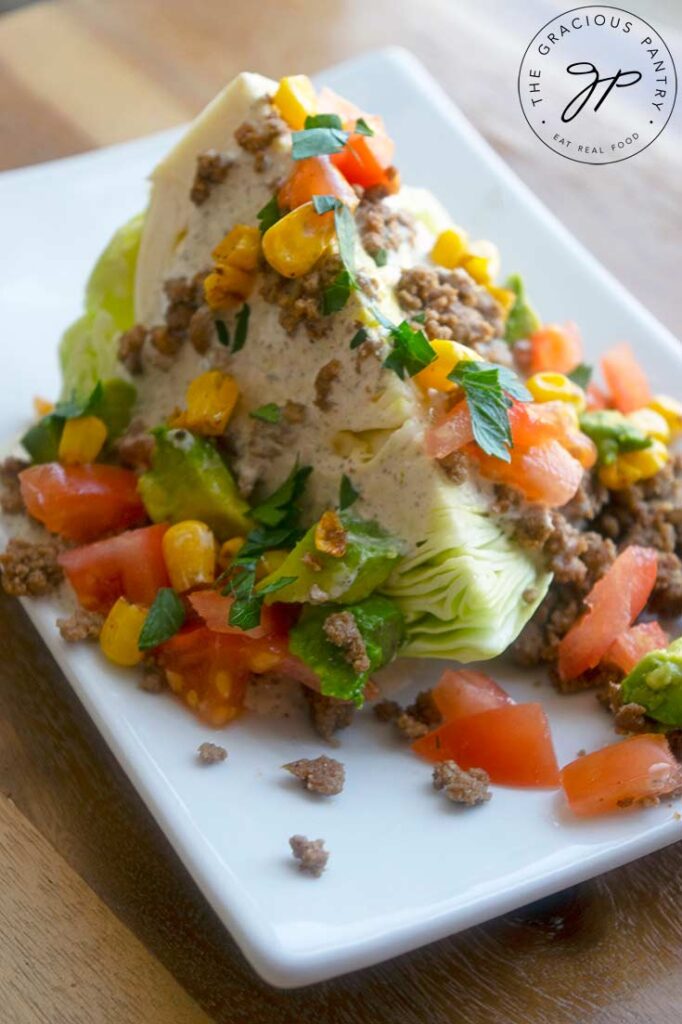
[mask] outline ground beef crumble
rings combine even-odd
[[[391,700],[382,700],[373,705],[374,715],[382,722],[392,722],[403,737],[409,740],[413,740],[425,735],[441,723],[442,717],[436,705],[430,690],[419,691],[413,703],[406,708],[402,708],[400,704]]]
[[[402,244],[412,244],[416,234],[414,217],[408,212],[394,209],[385,200],[385,196],[370,188],[369,190],[361,191],[361,200],[356,212],[356,225],[363,247],[370,256],[375,257],[383,250],[398,250]]]
[[[146,341],[150,333],[148,329],[141,324],[137,324],[121,334],[118,343],[118,359],[132,375],[139,375],[143,372],[142,352]]]
[[[328,640],[335,646],[342,650],[344,658],[358,675],[368,671],[370,667],[370,662],[366,649],[364,640],[351,611],[341,611],[333,613],[326,618],[323,625],[324,632]]]
[[[319,877],[326,867],[329,857],[329,853],[324,847],[324,839],[310,840],[302,835],[293,835],[289,840],[292,853],[294,858],[299,861],[300,870],[315,877]]]
[[[323,290],[333,279],[341,268],[336,256],[322,257],[313,270],[299,278],[292,280],[285,278],[266,264],[263,268],[261,294],[266,301],[280,308],[279,323],[289,335],[293,335],[299,326],[303,327],[312,342],[328,334],[330,326],[330,318],[324,316],[321,309],[321,299]]]
[[[153,659],[149,658],[144,662],[142,675],[138,687],[146,693],[157,694],[164,692],[168,686],[166,674],[162,667],[156,663]]]
[[[288,131],[287,126],[274,109],[270,103],[264,109],[263,113],[247,119],[237,128],[234,134],[235,139],[240,147],[254,156],[254,166],[257,173],[265,170],[268,163],[265,152],[276,139]]]
[[[478,350],[481,345],[502,336],[504,332],[504,321],[501,307],[485,288],[477,284],[466,271],[460,268],[451,271],[424,267],[415,267],[403,270],[397,288],[397,299],[409,318],[421,313],[425,313],[424,330],[429,339],[438,338],[451,339],[468,345]]]
[[[63,639],[69,643],[73,643],[98,639],[104,622],[104,616],[98,613],[79,608],[69,617],[57,619],[56,624]]]
[[[4,591],[13,596],[41,596],[52,592],[63,580],[63,571],[57,560],[63,546],[57,539],[49,539],[36,543],[13,537],[9,542],[4,554],[0,555],[0,572]]]
[[[20,489],[19,474],[29,466],[28,462],[22,459],[11,456],[4,459],[0,465],[0,483],[2,490],[0,497],[0,507],[5,514],[19,514],[24,511],[24,504]]]
[[[283,769],[289,772],[302,781],[307,790],[322,795],[336,795],[342,791],[345,781],[345,772],[344,765],[336,759],[321,755],[314,759],[303,758],[283,765]]]
[[[434,789],[443,791],[450,801],[468,806],[473,806],[489,801],[492,795],[489,790],[490,777],[483,769],[477,768],[466,770],[461,769],[453,760],[439,762],[434,768],[432,776]]]
[[[219,763],[225,760],[228,756],[227,750],[222,746],[209,741],[206,741],[201,743],[198,749],[197,754],[199,761],[205,764],[212,764]]]
[[[646,710],[643,706],[636,703],[622,704],[615,712],[614,721],[616,732],[623,734],[639,733],[648,731],[651,727],[651,721],[646,719]]]
[[[221,184],[235,161],[214,150],[209,150],[197,156],[197,164],[195,176],[190,192],[190,199],[195,205],[200,206],[208,199],[214,186]]]
[[[118,461],[123,466],[139,473],[147,470],[151,467],[155,441],[153,436],[148,430],[146,423],[141,418],[136,418],[131,421],[127,430],[115,443],[115,449]]]
[[[316,376],[314,384],[315,392],[314,404],[322,411],[327,411],[331,408],[333,404],[330,397],[334,383],[340,375],[342,368],[341,362],[337,359],[332,359],[319,370]]]
[[[302,686],[302,691],[308,703],[311,720],[316,732],[325,740],[332,741],[336,732],[350,725],[355,712],[355,705],[351,702],[344,701],[318,693],[306,686]]]

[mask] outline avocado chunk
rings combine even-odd
[[[364,599],[385,582],[403,553],[402,545],[375,522],[362,520],[346,511],[338,515],[345,534],[345,553],[339,557],[319,551],[316,545],[317,522],[311,527],[278,568],[263,580],[263,585],[269,585],[284,577],[295,578],[294,582],[265,597],[266,602],[306,602],[310,600],[311,587],[315,586],[331,601],[348,604]]]
[[[580,430],[593,440],[597,448],[599,464],[610,465],[615,461],[619,454],[641,450],[650,447],[652,443],[651,439],[619,412],[614,410],[600,410],[583,413],[580,418]]]
[[[321,683],[321,692],[328,696],[362,703],[362,692],[371,674],[394,658],[404,638],[405,626],[402,614],[396,603],[380,595],[374,595],[356,604],[307,606],[289,636],[289,650],[317,673]],[[363,643],[369,665],[365,671],[357,672],[347,658],[348,652],[330,641],[324,627],[328,618],[340,612],[350,613]]]
[[[166,521],[176,522],[188,519],[204,521],[220,540],[246,533],[250,527],[247,504],[240,496],[233,477],[214,446],[206,439],[196,436],[185,430],[160,427],[151,432],[156,440],[152,468],[140,477],[139,491],[150,518],[155,522]]]
[[[526,296],[524,283],[519,274],[509,276],[504,286],[515,294],[515,299],[508,315],[505,327],[505,341],[511,345],[520,340],[528,338],[540,325],[539,318],[531,306]]]
[[[621,696],[624,703],[635,703],[644,707],[648,716],[665,725],[675,727],[682,727],[682,637],[670,644],[668,648],[649,652],[624,679],[621,685]]]

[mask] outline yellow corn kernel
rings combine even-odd
[[[276,667],[282,660],[280,655],[270,651],[259,651],[252,654],[249,658],[249,668],[254,672],[260,674],[270,671]]]
[[[172,426],[180,427],[209,436],[218,436],[223,434],[237,401],[239,393],[235,378],[216,370],[205,372],[193,380],[188,387],[186,394],[187,410],[173,417]]]
[[[483,256],[469,253],[464,257],[460,264],[473,279],[476,283],[488,286],[493,282],[493,276],[490,258]]]
[[[468,251],[469,242],[466,232],[459,228],[448,228],[440,233],[435,242],[431,252],[431,260],[438,265],[448,269],[453,269],[459,266]]]
[[[300,130],[304,128],[306,117],[313,115],[317,112],[317,99],[315,89],[309,78],[304,75],[282,77],[272,101],[283,119],[292,130]]]
[[[33,399],[33,406],[35,414],[38,418],[41,418],[48,415],[54,411],[54,403],[40,396],[35,396]]]
[[[499,304],[502,308],[506,316],[509,313],[516,300],[516,294],[512,290],[502,287],[494,285],[489,285],[487,290],[490,294]]]
[[[457,363],[463,360],[481,361],[481,356],[472,349],[458,342],[445,339],[433,339],[430,343],[436,354],[436,359],[416,375],[413,379],[425,390],[432,388],[442,392],[454,391],[458,385],[448,379],[448,375],[452,372]]]
[[[271,549],[263,553],[259,560],[257,567],[257,577],[262,578],[276,571],[283,564],[289,553],[283,549]]]
[[[669,442],[671,438],[671,430],[668,421],[659,413],[650,408],[642,408],[627,414],[626,419],[634,425],[643,433],[649,437],[665,443]]]
[[[238,552],[245,543],[245,538],[241,537],[235,537],[228,540],[223,543],[218,554],[218,564],[221,570],[228,568],[231,564]]]
[[[254,271],[257,267],[260,248],[261,236],[259,228],[243,224],[236,224],[212,251],[212,257],[218,265],[226,264],[248,272]]]
[[[206,524],[195,520],[185,520],[170,526],[164,535],[162,545],[165,564],[173,587],[177,592],[183,592],[197,585],[212,583],[215,578],[216,556],[216,546],[213,532]]]
[[[255,276],[237,267],[226,264],[220,264],[211,271],[204,280],[204,297],[211,309],[229,308],[243,303],[251,293],[255,282]]]
[[[558,372],[544,371],[532,375],[526,382],[526,386],[536,402],[563,401],[575,407],[581,413],[586,407],[586,397],[583,389],[565,375]]]
[[[140,634],[147,615],[147,608],[130,603],[121,596],[112,607],[104,622],[99,639],[101,650],[110,661],[120,666],[131,667],[141,662],[144,656],[138,645]]]
[[[619,456],[617,461],[627,468],[638,472],[640,481],[648,479],[657,474],[668,461],[670,456],[667,446],[657,439],[652,439],[652,443],[648,448],[633,452],[626,453]]]
[[[89,463],[95,461],[103,446],[107,435],[107,428],[103,421],[95,416],[84,416],[67,420],[64,424],[58,450],[58,458],[61,463],[72,464]]]
[[[311,201],[296,208],[282,218],[267,230],[262,239],[263,253],[268,262],[278,273],[288,278],[296,278],[302,276],[312,269],[329,246],[335,234],[334,218],[317,215]]]
[[[641,478],[639,471],[636,467],[630,466],[622,462],[622,456],[619,456],[612,464],[600,467],[599,472],[599,478],[602,484],[610,490],[619,490],[624,489],[638,482]]]
[[[648,407],[663,417],[668,424],[671,432],[672,437],[682,432],[682,403],[672,397],[664,395],[658,395],[653,398]]]

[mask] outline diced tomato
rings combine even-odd
[[[635,801],[658,797],[672,792],[682,786],[682,768],[673,755],[665,737],[659,734],[640,734],[578,758],[564,767],[561,772],[561,783],[571,810],[578,816],[598,815],[631,805]]]
[[[342,125],[352,124],[359,118],[368,116],[358,106],[338,94],[330,88],[325,86],[318,92],[318,111],[321,113],[333,113],[338,114],[342,121]]]
[[[575,323],[569,322],[563,325],[552,324],[542,326],[530,336],[531,356],[530,370],[532,374],[547,371],[569,373],[581,362],[582,354],[582,343],[579,329]]]
[[[609,391],[613,406],[622,413],[628,413],[648,405],[652,398],[651,389],[645,372],[636,359],[630,345],[623,343],[609,350],[601,359],[602,371]]]
[[[120,596],[132,603],[150,607],[159,589],[170,586],[162,549],[162,539],[167,529],[166,523],[123,532],[119,535],[66,551],[60,555],[59,560],[82,606],[87,609],[106,613]]]
[[[104,464],[64,465],[57,463],[46,463],[29,467],[19,475],[22,496],[29,514],[42,523],[52,532],[77,542],[87,542],[110,532],[123,530],[144,521],[145,510],[137,491],[137,478],[132,471]]]
[[[618,637],[609,648],[603,658],[604,663],[616,665],[627,675],[648,652],[668,647],[669,638],[658,622],[648,622],[636,625],[627,630]]]
[[[362,110],[325,87],[318,96],[318,108],[321,113],[335,113],[339,115],[345,129],[351,131],[358,118],[363,118],[374,132],[374,136],[366,136],[353,131],[347,143],[339,153],[332,155],[331,160],[350,184],[356,184],[366,188],[382,184],[391,194],[399,190],[399,178],[392,165],[395,146],[387,134],[382,120],[379,116],[365,114]]]
[[[496,784],[526,787],[553,788],[559,785],[559,772],[547,717],[539,703],[507,704],[448,722],[413,743],[413,750],[431,762],[453,759],[463,769],[482,767]]]
[[[582,480],[584,468],[556,439],[526,448],[512,448],[510,463],[484,453],[474,445],[467,449],[475,459],[483,476],[498,483],[504,483],[520,491],[528,501],[541,503],[553,507],[561,507],[574,496]]]
[[[428,457],[433,458],[443,458],[473,441],[473,434],[469,409],[466,401],[461,401],[440,420],[440,422],[428,429],[425,436],[425,450]]]
[[[267,636],[287,637],[290,628],[296,623],[300,610],[300,605],[279,603],[264,605],[261,610],[261,623],[256,627],[245,631],[229,624],[229,614],[233,601],[232,596],[224,595],[213,589],[195,590],[187,596],[193,608],[211,631],[257,639]]]
[[[616,639],[629,628],[645,606],[655,584],[657,572],[657,553],[655,549],[632,545],[623,551],[593,588],[585,599],[589,611],[565,634],[559,645],[559,673],[562,680],[574,679],[598,664]]]
[[[327,155],[295,161],[293,170],[278,191],[277,198],[280,209],[291,210],[311,201],[314,195],[332,195],[342,201],[353,211],[358,205],[358,197],[342,174],[331,162]]]
[[[513,703],[508,694],[491,678],[483,673],[468,669],[445,670],[432,691],[434,701],[444,720],[449,721],[475,714],[506,704]]]

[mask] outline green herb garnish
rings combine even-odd
[[[362,135],[371,137],[375,134],[374,130],[370,127],[364,118],[358,118],[355,123],[355,132]]]
[[[484,452],[506,462],[510,461],[509,447],[513,446],[508,411],[512,404],[512,397],[523,402],[532,401],[532,396],[514,372],[508,368],[484,362],[471,360],[460,360],[447,378],[462,387],[468,404],[475,441]]]
[[[173,588],[167,587],[159,590],[148,612],[139,637],[138,648],[143,651],[151,649],[166,641],[176,634],[185,622],[185,608],[181,599]]]
[[[350,347],[352,350],[361,346],[368,338],[368,332],[366,328],[360,327],[351,339]]]
[[[312,200],[313,206],[316,212],[321,215],[336,209],[340,201],[334,195],[313,195]]]
[[[257,217],[261,234],[263,234],[279,220],[283,216],[283,212],[280,210],[276,195],[273,195],[266,205],[258,212]]]
[[[327,128],[342,129],[343,125],[340,116],[334,113],[321,113],[323,114],[310,115],[305,118],[304,129],[308,130],[316,128]]]
[[[292,133],[292,159],[297,160],[306,159],[310,157],[339,153],[347,143],[349,136],[348,132],[336,127],[312,127]]]
[[[282,410],[276,403],[268,403],[248,413],[250,417],[256,419],[273,424],[280,423],[282,416]]]
[[[568,378],[580,387],[584,389],[589,385],[593,374],[593,367],[585,363],[581,363],[567,374]]]
[[[248,303],[244,303],[237,315],[235,327],[234,342],[232,352],[235,353],[242,349],[247,339],[248,327],[250,312],[250,307]]]
[[[393,343],[393,347],[383,364],[386,368],[393,370],[402,380],[407,376],[412,377],[431,363],[436,357],[436,353],[427,338],[423,331],[413,329],[407,321],[403,321],[398,325],[389,325],[389,336]]]
[[[388,254],[386,248],[381,248],[375,252],[372,257],[377,267],[382,267],[386,265],[388,258]]]
[[[221,319],[216,319],[214,322],[219,343],[225,347],[230,348],[230,334],[227,325]]]
[[[326,316],[339,311],[345,307],[351,293],[354,289],[354,280],[346,269],[340,271],[330,284],[324,290],[322,296],[322,313]]]
[[[356,490],[348,476],[344,473],[341,478],[339,492],[339,509],[342,511],[354,504],[361,494]]]

